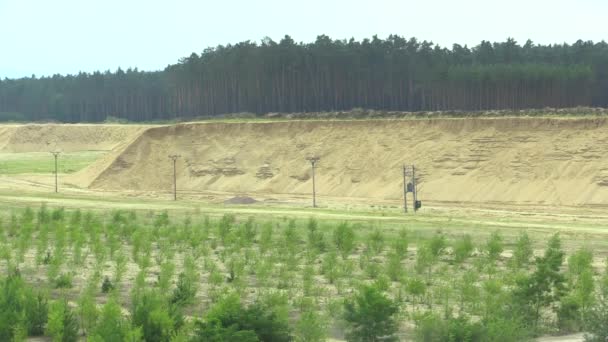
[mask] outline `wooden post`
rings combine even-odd
[[[176,163],[177,159],[181,156],[177,155],[170,155],[169,158],[172,159],[173,163],[173,193],[174,201],[178,200],[177,199],[177,192],[176,173]]]
[[[55,172],[54,170],[55,176],[55,193],[58,193],[58,157],[61,152],[55,151],[50,153],[54,156],[54,166]]]
[[[416,166],[412,165],[412,185],[413,201],[414,207],[413,205],[414,210],[414,214],[417,210],[417,185],[415,173],[415,167]]]
[[[404,212],[407,213],[408,212],[407,207],[407,180],[406,176],[407,170],[407,166],[405,165],[403,165],[403,170],[402,168],[403,176],[403,194],[404,208]]]
[[[318,157],[308,157],[307,160],[310,161],[312,170],[312,179],[313,187],[312,191],[313,199],[313,208],[317,208],[316,201],[316,187],[315,170],[317,162],[321,159]]]

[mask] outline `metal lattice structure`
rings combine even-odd
[[[404,208],[404,212],[407,213],[407,193],[412,193],[413,206],[412,206],[414,213],[421,208],[422,204],[420,200],[418,200],[418,180],[419,180],[416,176],[416,169],[415,165],[404,165],[402,170],[403,174],[403,192]]]

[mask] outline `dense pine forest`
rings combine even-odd
[[[472,48],[456,44],[450,49],[414,38],[408,39],[393,34],[384,40],[377,37],[361,40],[334,40],[322,34],[312,43],[297,43],[288,35],[278,42],[265,38],[259,43],[249,41],[206,49],[200,54],[194,53],[162,71],[150,72],[135,69],[88,73],[73,75],[0,80],[0,120],[83,122],[102,121],[109,117],[140,121],[192,118],[240,112],[261,114],[273,112],[309,112],[347,110],[354,108],[407,111],[518,109],[551,107],[558,108],[581,106],[608,107],[608,42],[577,41],[573,44],[539,45],[529,41],[522,45],[512,39],[495,43],[484,41]]]

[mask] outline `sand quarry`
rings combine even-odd
[[[59,197],[51,195],[53,177],[49,174],[0,174],[0,201],[10,207],[14,201],[36,206],[47,200],[66,206],[91,209],[110,208],[157,210],[195,210],[191,202],[204,201],[228,203],[227,207],[216,206],[206,207],[204,212],[220,214],[235,210],[230,204],[253,204],[271,199],[291,205],[309,203],[312,184],[308,155],[321,157],[317,173],[317,187],[323,207],[330,203],[391,203],[396,209],[402,202],[402,163],[416,163],[420,178],[420,196],[426,206],[442,207],[437,212],[431,210],[415,217],[399,213],[394,209],[378,214],[314,211],[325,218],[393,222],[400,225],[415,222],[423,229],[449,225],[452,235],[466,231],[481,239],[494,229],[506,228],[500,231],[510,239],[522,228],[539,237],[559,230],[563,234],[566,249],[573,250],[584,244],[596,251],[596,268],[604,269],[606,209],[608,205],[608,118],[468,118],[464,119],[368,120],[206,122],[161,126],[60,124],[0,125],[0,167],[6,159],[57,150],[67,153],[101,151],[98,159],[76,173],[60,174],[61,192]],[[279,210],[272,207],[244,207],[240,213],[267,216],[312,215],[313,209],[304,212]],[[167,201],[172,188],[172,162],[167,157],[178,153],[177,172],[179,196],[190,201]],[[582,333],[560,337],[543,337],[537,341],[583,341]],[[546,210],[544,216],[523,212],[529,208]],[[504,207],[523,209],[520,213],[498,211]],[[565,214],[565,209],[576,211],[577,216]],[[114,202],[116,196],[124,196],[126,200]],[[477,210],[488,205],[493,210]],[[161,202],[149,197],[165,198]]]
[[[0,125],[0,153],[14,153],[59,151],[107,151],[98,160],[79,172],[62,176],[62,181],[82,190],[138,193],[166,193],[172,189],[172,164],[167,155],[180,154],[177,164],[178,189],[186,196],[212,192],[257,198],[288,197],[300,198],[310,193],[312,184],[307,156],[320,156],[317,172],[317,188],[320,196],[367,201],[400,201],[402,197],[402,164],[416,163],[420,178],[420,199],[435,204],[482,204],[560,207],[565,206],[608,206],[608,118],[478,118],[446,119],[412,119],[301,121],[202,122],[162,126],[116,125]]]

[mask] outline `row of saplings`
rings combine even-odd
[[[217,341],[251,342],[258,341],[325,341],[327,325],[309,309],[299,318],[294,328],[290,325],[288,312],[283,304],[288,302],[279,292],[263,294],[254,303],[244,304],[235,293],[227,293],[205,313],[204,318],[190,322],[182,314],[183,304],[187,304],[180,291],[185,291],[178,286],[171,295],[166,296],[156,289],[137,288],[133,291],[131,311],[126,315],[118,302],[118,291],[111,291],[108,301],[101,308],[84,304],[75,309],[65,298],[52,301],[45,295],[25,283],[18,270],[14,269],[0,283],[0,341],[23,341],[29,336],[49,335],[53,341],[77,341],[84,337],[89,341]],[[356,341],[396,340],[398,325],[395,316],[399,307],[374,286],[366,286],[344,304],[345,319],[350,328],[346,339]],[[311,302],[302,302],[302,307],[315,305]],[[107,278],[101,286],[107,289],[109,285]]]
[[[49,300],[47,295],[37,291],[24,282],[16,268],[0,280],[0,341],[20,341],[29,336],[48,335],[55,341],[77,341],[84,335],[88,341],[319,341],[325,340],[327,327],[324,321],[310,309],[315,303],[300,302],[300,317],[290,317],[287,298],[279,292],[260,293],[256,301],[244,304],[235,293],[227,292],[199,319],[187,320],[182,311],[193,296],[181,277],[174,291],[166,295],[155,289],[149,289],[139,281],[134,285],[129,313],[125,313],[119,302],[119,292],[113,291],[107,279],[103,282],[102,289],[111,293],[108,300],[102,307],[81,303],[75,308],[65,299]],[[587,341],[608,341],[608,276],[600,282],[601,289],[595,291],[591,268],[591,253],[576,253],[568,259],[570,271],[578,275],[574,289],[570,289],[562,268],[564,256],[558,235],[551,238],[543,255],[535,259],[533,272],[518,279],[506,298],[492,298],[497,305],[479,318],[456,315],[449,310],[442,314],[427,312],[417,318],[414,339],[421,341],[518,341],[530,339],[546,311],[556,312],[561,329],[582,329],[589,332],[586,336]],[[347,341],[393,341],[399,339],[398,304],[385,295],[381,285],[365,285],[344,301],[343,312]]]

